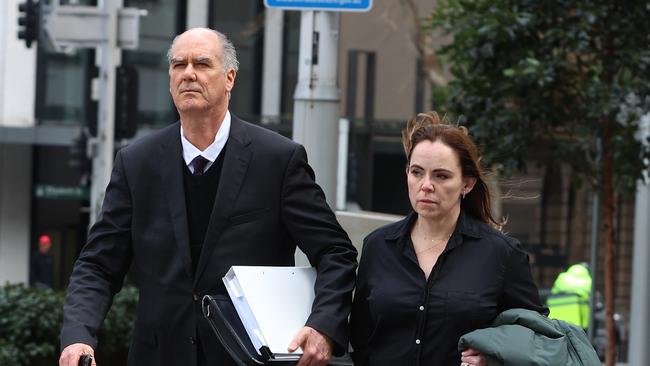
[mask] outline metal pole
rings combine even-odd
[[[596,334],[595,317],[595,313],[597,301],[597,286],[596,286],[598,274],[598,257],[600,226],[600,218],[601,214],[600,199],[599,193],[595,191],[592,198],[592,213],[591,236],[590,261],[590,271],[592,282],[590,301],[590,315],[588,331],[588,336],[591,341],[593,341]],[[596,164],[599,165],[600,163],[602,152],[602,148],[600,139],[596,139],[596,150],[597,154],[595,158]]]
[[[595,317],[596,301],[596,292],[597,290],[596,283],[598,264],[598,248],[600,221],[600,209],[599,194],[594,192],[592,199],[592,212],[591,235],[590,258],[590,270],[592,279],[592,283],[590,301],[590,310],[589,319],[588,336],[590,340],[593,340],[595,335],[595,325],[594,321]]]
[[[96,64],[99,69],[99,74],[95,85],[99,94],[98,111],[98,121],[97,136],[93,141],[93,167],[90,203],[90,226],[95,222],[101,209],[104,196],[104,191],[109,181],[113,165],[114,151],[115,89],[116,69],[121,63],[121,52],[118,46],[118,10],[123,6],[123,0],[99,0],[98,7],[108,15],[105,29],[107,41],[96,48]]]
[[[294,96],[293,139],[305,146],[310,163],[316,175],[316,180],[324,191],[327,202],[332,208],[336,207],[337,161],[338,147],[339,93],[337,82],[339,14],[334,12],[312,11],[303,11],[301,15],[301,25],[298,72],[298,81]],[[310,265],[305,255],[296,249],[296,265]]]
[[[265,12],[264,45],[263,65],[262,96],[261,110],[262,112],[262,123],[279,122],[281,113],[282,75],[283,45],[283,30],[284,10],[273,8],[267,8]]]
[[[336,186],[337,190],[336,199],[337,202],[336,207],[337,210],[346,210],[346,199],[347,177],[348,142],[349,140],[349,120],[346,118],[341,118],[339,122],[338,158],[337,184]]]
[[[328,203],[333,209],[336,204],[337,158],[339,107],[339,92],[337,81],[339,13],[319,11],[303,11],[301,17],[301,25],[298,80],[294,96],[293,139],[303,144],[307,151],[310,163],[316,173],[316,180],[323,189]]]
[[[650,348],[647,343],[650,337],[650,224],[650,185],[639,181],[637,187],[635,206],[634,243],[632,272],[631,299],[630,329],[628,361],[630,365],[641,365],[647,362],[650,357]],[[650,137],[650,113],[641,118],[639,136],[647,148],[647,142]],[[644,172],[646,182],[650,182],[650,172]]]

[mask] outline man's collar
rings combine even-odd
[[[229,136],[231,124],[231,113],[227,110],[223,120],[212,144],[202,151],[196,147],[185,137],[182,126],[180,128],[181,141],[183,149],[183,158],[187,166],[199,154],[211,162],[215,161],[223,149]]]

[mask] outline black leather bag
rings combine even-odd
[[[228,295],[205,295],[202,300],[202,311],[220,343],[239,366],[256,366],[261,365],[284,366],[296,365],[298,361],[290,361],[274,359],[268,348],[260,350],[265,356],[260,355],[255,349],[233,304]],[[353,363],[348,354],[342,357],[333,357],[328,366],[353,366]]]
[[[232,302],[227,295],[205,295],[202,300],[202,306],[203,314],[213,330],[217,338],[222,345],[239,366],[249,366],[264,365],[283,366],[296,365],[296,361],[273,360],[272,355],[262,356],[257,352],[249,338]]]
[[[86,354],[80,357],[78,364],[78,366],[91,366],[92,364],[93,356]]]

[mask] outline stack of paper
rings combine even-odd
[[[259,266],[233,266],[223,278],[224,284],[251,341],[260,355],[264,355],[262,348],[266,345],[275,359],[298,359],[302,352],[299,348],[295,353],[289,353],[287,348],[298,332],[304,325],[311,312],[312,304],[314,300],[314,285],[316,277],[316,270],[311,267],[281,267]]]

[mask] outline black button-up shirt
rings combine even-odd
[[[532,279],[527,254],[522,250],[518,241],[461,212],[454,232],[427,280],[419,265],[409,234],[417,216],[413,212],[403,220],[376,230],[365,239],[357,280],[357,285],[351,317],[351,337],[355,365],[396,365],[457,366],[461,363],[457,343],[462,335],[476,329],[488,327],[497,314],[510,308],[525,308],[547,314],[547,309],[541,305],[537,289]]]

